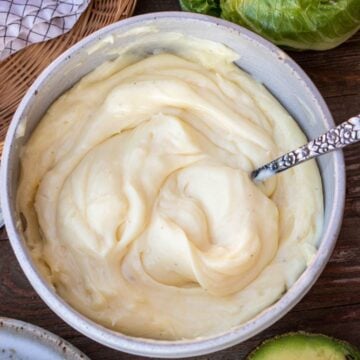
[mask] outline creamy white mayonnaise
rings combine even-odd
[[[130,335],[161,339],[194,338],[219,333],[248,320],[273,303],[295,282],[315,254],[323,214],[321,181],[316,163],[311,161],[287,171],[261,184],[253,184],[248,175],[255,168],[304,143],[306,138],[292,118],[264,87],[232,63],[238,56],[224,45],[174,34],[156,34],[156,42],[161,51],[138,51],[139,44],[121,53],[118,59],[104,64],[86,76],[54,103],[40,122],[23,150],[18,197],[18,209],[26,220],[25,238],[33,256],[43,273],[59,294],[76,309],[101,324]]]

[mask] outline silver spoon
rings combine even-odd
[[[343,148],[348,145],[353,144],[360,141],[360,114],[354,117],[353,117],[334,128],[331,129],[322,135],[297,149],[287,153],[267,164],[255,170],[251,174],[251,178],[256,182],[261,182],[276,174],[286,170],[294,166],[302,163],[306,161],[332,151]]]

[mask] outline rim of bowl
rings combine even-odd
[[[305,295],[316,281],[330,258],[340,231],[345,201],[345,165],[342,151],[337,151],[333,153],[335,165],[335,184],[334,203],[329,218],[329,226],[323,230],[320,246],[312,262],[293,285],[279,300],[245,323],[222,333],[207,337],[188,340],[166,341],[132,337],[109,329],[89,319],[74,309],[57,294],[43,278],[37,269],[26,246],[19,233],[12,212],[11,200],[8,191],[9,183],[8,174],[11,168],[9,164],[9,157],[17,126],[22,117],[23,112],[34,95],[35,91],[56,68],[68,57],[99,37],[118,29],[132,25],[161,18],[192,20],[219,25],[240,34],[256,44],[265,47],[268,51],[283,54],[282,50],[265,39],[249,30],[227,21],[209,16],[179,11],[150,13],[129,18],[107,26],[91,34],[74,45],[52,62],[38,77],[29,89],[18,106],[8,130],[4,146],[1,167],[1,180],[0,189],[2,210],[9,239],[18,261],[27,278],[35,290],[42,299],[61,319],[84,335],[102,344],[114,349],[138,355],[174,358],[187,357],[206,354],[220,350],[242,342],[256,335],[276,322],[292,309]],[[317,88],[303,70],[287,54],[285,62],[310,91],[320,108],[326,124],[330,127],[334,126],[334,121],[324,100]]]

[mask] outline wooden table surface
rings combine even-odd
[[[263,340],[274,335],[295,330],[302,330],[322,333],[347,340],[360,347],[360,144],[345,150],[347,178],[346,206],[341,233],[335,250],[325,270],[313,288],[291,312],[273,326],[250,340],[229,349],[210,355],[198,357],[196,359],[226,360],[243,359],[248,352]],[[69,341],[93,359],[141,359],[141,358],[109,349],[85,337],[67,325],[45,305],[29,284],[19,266],[10,246],[5,230],[0,230],[0,315],[23,320],[45,328]],[[289,53],[313,80],[326,100],[337,124],[353,115],[360,112],[360,32],[337,49],[325,52]],[[139,0],[136,14],[154,11],[171,10],[178,10],[177,0]]]

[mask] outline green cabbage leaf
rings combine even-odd
[[[181,0],[181,5],[184,10],[198,12],[218,16],[243,26],[261,35],[274,43],[288,48],[322,50],[330,49],[339,45],[353,35],[360,27],[360,0],[217,0]]]
[[[220,0],[179,0],[181,8],[185,11],[201,13],[203,14],[215,16],[220,16],[221,14],[220,4]]]

